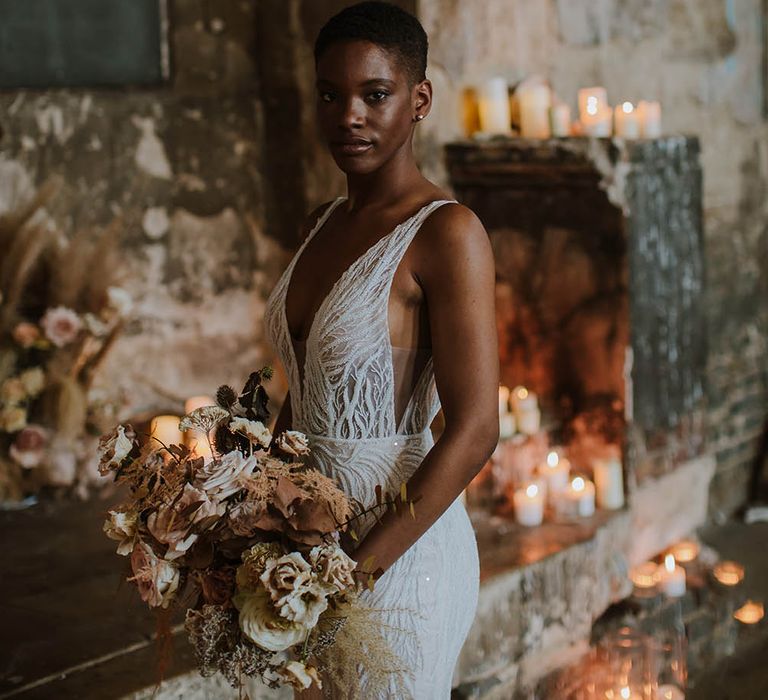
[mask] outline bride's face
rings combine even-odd
[[[373,172],[404,147],[409,148],[416,105],[425,103],[420,98],[427,80],[415,86],[409,86],[407,74],[396,55],[377,45],[366,41],[345,41],[333,44],[324,51],[317,64],[317,114],[320,127],[334,160],[343,172],[361,174]]]

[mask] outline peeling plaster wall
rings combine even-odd
[[[489,0],[481,3],[456,0],[418,0],[418,13],[430,38],[430,77],[436,90],[433,111],[419,127],[418,151],[427,176],[446,184],[442,144],[462,137],[460,96],[463,89],[497,73],[513,83],[531,73],[544,76],[575,113],[577,88],[598,84],[606,86],[611,101],[661,99],[665,132],[699,134],[703,153],[709,361],[708,373],[709,449],[719,463],[711,493],[711,516],[726,517],[746,500],[749,475],[768,406],[768,198],[768,126],[763,112],[765,81],[765,3],[758,0]]]
[[[117,216],[123,232],[125,284],[135,298],[135,318],[112,354],[100,381],[111,390],[124,389],[129,403],[125,413],[148,410],[180,410],[179,398],[214,390],[223,381],[240,384],[251,370],[272,359],[263,335],[263,305],[287,259],[284,249],[265,233],[264,112],[256,60],[256,6],[250,1],[201,2],[196,0],[173,0],[170,4],[173,75],[171,84],[148,90],[74,90],[24,91],[0,94],[0,125],[6,134],[0,142],[0,207],[4,209],[23,199],[32,186],[55,174],[63,179],[63,189],[48,209],[56,224],[66,231],[107,224]]]

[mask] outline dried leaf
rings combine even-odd
[[[402,502],[405,503],[407,499],[407,489],[406,482],[402,482],[400,488],[400,497]]]
[[[355,530],[350,528],[349,533],[352,538],[355,542],[358,542],[359,540],[358,536]]]
[[[369,571],[370,568],[373,564],[375,560],[375,555],[371,555],[362,563],[361,568],[364,571]]]
[[[410,514],[415,521],[416,517],[415,513],[414,502],[413,501],[410,501],[409,506]]]

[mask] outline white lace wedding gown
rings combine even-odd
[[[397,266],[426,216],[449,200],[432,201],[373,245],[342,274],[318,309],[304,345],[290,337],[284,303],[294,266],[305,248],[343,198],[338,198],[326,209],[289,264],[268,300],[265,316],[266,331],[288,375],[294,429],[307,433],[312,451],[310,462],[337,481],[346,492],[366,505],[375,503],[374,487],[379,484],[393,492],[412,475],[434,443],[429,427],[439,408],[431,356],[391,347],[388,320],[389,293]],[[405,631],[385,629],[390,645],[413,673],[405,679],[409,697],[417,700],[448,699],[455,663],[476,612],[479,572],[476,538],[463,504],[458,498],[413,546],[376,582],[374,591],[365,593],[366,602],[375,608],[398,608],[402,611],[384,613],[382,622]],[[403,698],[393,687],[383,696],[367,692],[364,668],[358,698],[369,700],[375,697]],[[409,393],[402,415],[396,419],[396,386]],[[416,371],[413,383],[406,382],[398,372]],[[362,529],[363,536],[373,522],[370,518]]]

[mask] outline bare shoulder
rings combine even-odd
[[[306,217],[303,223],[301,233],[301,240],[305,239],[326,211],[333,203],[336,200],[330,200],[312,210]]]
[[[493,260],[489,237],[481,221],[471,209],[459,203],[448,203],[439,207],[428,216],[415,239],[420,275],[427,276],[431,273],[438,273],[458,264],[477,269],[485,267]]]

